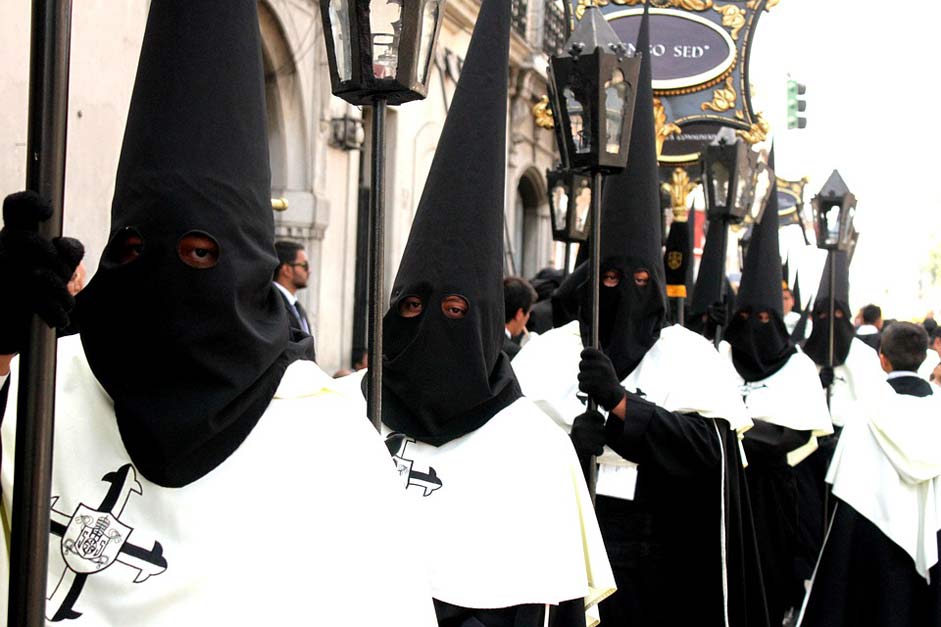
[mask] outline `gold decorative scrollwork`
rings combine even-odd
[[[718,112],[723,112],[728,111],[734,108],[737,98],[737,94],[734,88],[733,78],[731,76],[726,79],[725,87],[714,90],[712,101],[701,103],[701,110],[705,111],[710,110]]]
[[[727,5],[721,6],[715,5],[715,10],[722,15],[722,25],[730,29],[730,33],[733,40],[737,41],[740,33],[746,24],[745,12],[740,7],[733,5]]]
[[[682,132],[680,127],[673,123],[667,123],[667,118],[665,109],[660,98],[655,97],[653,100],[654,104],[654,114],[656,134],[656,147],[658,160],[662,152],[663,145],[667,137],[679,134]]]
[[[769,11],[778,4],[779,4],[780,0],[767,0],[764,9],[766,12]],[[756,9],[760,3],[761,0],[749,0],[746,4],[747,8]]]
[[[740,130],[736,132],[737,135],[752,145],[766,140],[770,132],[770,123],[764,119],[762,113],[759,112],[756,116],[755,121],[748,131]]]
[[[675,221],[683,222],[687,221],[689,211],[687,207],[687,202],[689,194],[696,188],[697,184],[691,181],[685,168],[678,167],[673,170],[670,182],[666,182],[661,185],[661,189],[670,194],[672,211]]]
[[[705,11],[713,7],[713,0],[650,0],[651,6],[655,8],[676,8],[694,11]],[[645,4],[646,0],[579,0],[575,13],[576,17],[580,20],[587,6],[596,6],[601,7],[610,4],[621,6],[632,6]],[[768,0],[771,2],[777,0]]]
[[[536,124],[539,128],[550,129],[554,129],[554,117],[550,105],[548,95],[543,95],[541,99],[532,107],[532,114]]]

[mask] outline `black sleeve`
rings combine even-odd
[[[545,606],[538,604],[528,604],[496,609],[471,609],[452,605],[434,598],[434,603],[439,627],[543,627],[545,623]],[[586,627],[586,617],[583,597],[563,602],[556,606],[550,607],[549,626],[554,627]]]
[[[800,431],[760,421],[755,419],[753,427],[744,434],[744,445],[748,459],[750,460],[758,456],[762,458],[771,460],[784,458],[790,452],[806,444],[810,440],[811,431]]]
[[[698,476],[704,471],[718,468],[723,459],[720,441],[721,434],[729,429],[725,421],[702,417],[697,414],[687,414],[670,412],[634,394],[628,393],[626,418],[623,422],[616,416],[610,415],[606,424],[607,444],[621,456],[636,463],[654,465],[668,475],[676,477]]]

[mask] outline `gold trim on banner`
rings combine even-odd
[[[658,160],[662,152],[663,144],[668,136],[680,134],[682,131],[678,125],[671,123],[667,123],[667,118],[664,107],[660,98],[653,98],[656,135],[656,148]]]
[[[758,112],[755,117],[756,121],[751,126],[748,131],[740,130],[736,132],[737,135],[752,145],[766,140],[770,131],[770,123],[764,119],[762,113]]]
[[[713,0],[651,0],[650,6],[654,8],[677,8],[692,11],[705,11],[713,7]],[[609,0],[579,0],[575,13],[577,19],[581,19],[585,11],[588,6],[594,6],[601,7],[609,5]],[[621,6],[633,6],[645,4],[645,0],[610,0],[610,4]]]
[[[711,102],[705,102],[701,103],[701,111],[711,110],[717,112],[724,112],[735,108],[737,97],[734,87],[734,82],[731,76],[727,78],[725,87],[717,89],[713,92],[713,97]]]
[[[734,41],[738,41],[738,36],[747,23],[745,13],[740,7],[733,5],[729,5],[719,6],[717,5],[713,8],[722,15],[722,25],[730,29],[730,35]]]
[[[687,294],[686,285],[667,285],[666,290],[667,296],[671,298],[686,298]]]

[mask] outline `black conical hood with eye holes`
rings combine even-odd
[[[795,351],[783,321],[782,267],[779,244],[779,229],[776,181],[772,178],[772,185],[767,207],[759,224],[755,226],[745,259],[740,287],[737,295],[735,312],[726,330],[726,338],[732,348],[733,363],[741,376],[747,381],[762,380],[780,370]],[[774,168],[773,147],[769,165]],[[765,313],[768,321],[763,320]]]
[[[831,264],[835,264],[834,273],[834,311],[835,315],[834,338],[834,366],[842,365],[845,361],[855,334],[849,306],[849,263],[848,254],[844,251],[831,251],[827,258],[811,312],[813,323],[812,331],[804,346],[804,351],[819,365],[826,365],[829,357],[829,335],[830,323],[829,316]]]
[[[392,290],[391,305],[384,319],[383,421],[389,428],[434,445],[441,445],[478,428],[522,394],[502,347],[504,335],[503,272],[503,234],[510,9],[508,0],[484,0]],[[464,318],[450,318],[442,308],[443,299],[453,295],[463,299],[467,308]],[[398,311],[404,298],[417,295],[423,301],[423,311],[418,317],[403,318]]]
[[[635,106],[627,167],[621,172],[604,178],[602,196],[601,247],[601,272],[615,271],[622,277],[617,287],[600,287],[599,336],[601,347],[611,360],[619,377],[623,379],[633,370],[658,338],[666,317],[666,290],[662,246],[662,224],[658,165],[656,152],[649,28],[649,16],[646,7],[635,48],[642,57]],[[578,290],[580,302],[579,317],[583,339],[587,343],[590,327],[590,283],[587,270],[581,273],[583,281]],[[635,283],[634,272],[645,269],[649,274],[649,283],[642,287]]]
[[[270,280],[277,261],[274,253],[261,44],[256,0],[152,0],[119,163],[112,210],[111,237],[95,277],[78,297],[77,314],[85,353],[94,374],[113,400],[118,426],[127,451],[142,474],[157,484],[174,487],[189,484],[211,471],[237,449],[265,411],[288,364],[310,347],[290,343],[286,315]]]

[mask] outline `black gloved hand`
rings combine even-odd
[[[826,388],[831,386],[834,380],[834,372],[832,367],[827,366],[823,366],[820,371],[819,374],[820,381],[823,388]]]
[[[68,313],[75,303],[66,286],[85,253],[81,243],[71,238],[57,238],[51,241],[39,235],[38,224],[52,216],[52,207],[35,192],[26,191],[10,195],[4,199],[3,208],[4,227],[0,232],[0,288],[3,294],[3,303],[0,307],[0,354],[11,354],[22,350],[27,340],[31,316],[36,313],[51,327],[62,328],[69,324]]]
[[[580,457],[592,456],[598,456],[602,454],[605,443],[605,419],[598,411],[587,411],[575,418],[570,435],[576,451]]]
[[[578,378],[580,391],[587,394],[597,402],[600,406],[609,411],[616,407],[625,396],[626,392],[620,384],[613,365],[608,357],[598,349],[587,348],[582,351]]]
[[[726,305],[720,302],[716,302],[708,306],[707,311],[707,315],[710,322],[717,326],[725,327],[728,321],[728,313]]]

